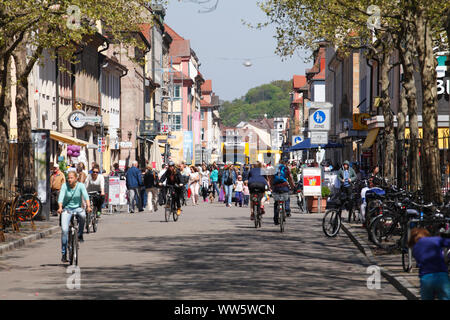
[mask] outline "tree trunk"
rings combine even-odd
[[[405,90],[401,90],[400,110],[397,116],[398,121],[397,144],[396,148],[397,150],[397,159],[396,168],[397,172],[396,174],[398,187],[405,188],[407,180],[407,177],[402,169],[402,168],[406,168],[407,163],[406,158],[405,139],[406,119],[408,111],[408,107],[406,98],[406,94]]]
[[[380,96],[384,119],[384,135],[383,146],[384,150],[383,165],[383,176],[388,179],[390,183],[394,183],[395,175],[394,160],[395,162],[395,144],[394,121],[393,114],[391,109],[389,89],[390,87],[389,73],[392,68],[392,65],[390,60],[392,52],[390,48],[390,44],[383,42],[382,51],[379,55],[380,57],[381,68],[380,73],[380,80],[379,84],[381,88],[381,92]]]
[[[432,38],[429,22],[426,18],[424,10],[419,3],[414,21],[417,34],[416,38],[420,69],[423,98],[422,116],[423,130],[422,151],[423,155],[422,172],[424,180],[424,195],[426,201],[442,202],[441,185],[441,175],[440,156],[438,144],[437,105],[437,89],[436,85],[437,81],[436,66],[436,62],[433,51]]]
[[[18,137],[18,181],[19,189],[29,192],[35,190],[34,160],[32,140],[31,139],[31,115],[28,98],[28,77],[38,57],[42,51],[42,49],[37,49],[32,57],[27,62],[27,52],[26,41],[23,41],[17,48],[13,55],[15,63],[17,79],[15,104],[16,102]]]
[[[409,140],[408,159],[408,186],[410,191],[416,191],[421,188],[422,183],[421,178],[419,134],[417,102],[416,98],[417,94],[417,89],[415,83],[415,75],[414,58],[416,51],[416,45],[414,35],[412,31],[412,27],[406,23],[403,27],[404,43],[397,43],[397,47],[401,63],[403,67],[403,86],[407,103],[409,122],[409,137],[405,137]],[[412,16],[410,12],[406,12],[406,20],[412,21],[410,17]]]
[[[2,57],[0,61],[0,144],[2,146],[0,153],[0,187],[9,188],[8,173],[9,143],[10,112],[11,110],[11,70],[9,64],[11,60],[9,55]]]

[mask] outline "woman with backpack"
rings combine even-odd
[[[235,185],[236,181],[236,174],[234,170],[232,165],[224,167],[224,171],[222,177],[222,184],[224,188],[225,192],[225,203],[227,207],[231,207],[232,200],[233,186]]]

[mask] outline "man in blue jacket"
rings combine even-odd
[[[138,168],[138,162],[134,161],[131,168],[127,171],[126,175],[126,179],[127,189],[129,190],[130,202],[130,213],[134,213],[135,204],[137,200],[137,206],[140,212],[144,211],[142,207],[142,203],[140,195],[139,189],[143,184],[141,171]]]

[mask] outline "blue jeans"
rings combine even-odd
[[[62,251],[62,255],[66,254],[67,245],[68,241],[68,235],[69,227],[72,216],[74,213],[77,217],[79,225],[78,228],[78,235],[79,237],[83,235],[84,226],[86,218],[86,214],[84,209],[82,208],[71,209],[65,208],[61,215],[61,225],[62,233],[61,237]]]
[[[218,197],[220,193],[218,186],[218,182],[216,181],[215,183],[213,180],[212,184],[213,182],[213,194],[215,198],[215,192],[217,192]]]
[[[434,273],[426,274],[420,279],[421,297],[422,300],[434,300],[436,296],[437,300],[450,300],[450,282],[448,273],[444,272],[439,273]]]
[[[236,203],[240,205],[241,206],[242,206],[243,200],[243,196],[242,192],[236,192],[236,196],[235,194],[236,199]]]
[[[232,201],[233,185],[227,186],[228,185],[224,185],[225,198],[225,202],[227,205],[231,205]]]

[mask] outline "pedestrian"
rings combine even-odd
[[[235,184],[235,197],[236,199],[235,205],[236,207],[239,202],[239,206],[242,207],[243,201],[243,193],[244,183],[240,174]]]
[[[201,176],[202,190],[202,194],[204,202],[208,202],[208,197],[210,181],[210,172],[207,167],[206,164],[203,164],[202,169]]]
[[[341,185],[341,186],[340,190],[345,194],[347,199],[351,199],[348,201],[347,210],[349,211],[351,208],[353,196],[353,192],[352,183],[356,181],[357,177],[355,171],[350,166],[349,161],[346,160],[343,165],[343,167],[339,170],[338,175],[338,179]]]
[[[57,216],[58,215],[56,211],[58,210],[57,204],[57,200],[62,186],[66,181],[64,173],[61,172],[58,164],[54,164],[53,168],[53,172],[50,178],[51,198],[51,211],[53,216]]]
[[[232,197],[233,186],[235,185],[236,181],[236,174],[231,164],[230,166],[226,166],[222,176],[222,185],[224,186],[225,192],[225,203],[227,207],[231,207]]]
[[[419,267],[420,288],[421,300],[433,300],[436,298],[439,300],[450,300],[450,283],[448,269],[443,256],[443,249],[450,247],[450,239],[439,237],[431,237],[427,229],[420,228],[413,228],[411,232],[408,242],[409,247],[413,249],[413,255]]]
[[[127,188],[129,191],[130,196],[129,200],[130,208],[130,213],[134,213],[135,207],[137,205],[139,212],[143,212],[142,202],[139,191],[140,188],[143,184],[141,171],[138,168],[138,162],[133,160],[132,167],[126,172],[126,180]]]
[[[248,185],[248,181],[244,181],[243,193],[244,199],[244,206],[247,207],[248,207],[249,203],[250,194]]]
[[[84,171],[84,164],[80,162],[77,167],[76,171],[78,175],[78,182],[80,182],[84,184],[87,178],[87,176],[85,172]]]
[[[158,176],[155,170],[153,170],[151,166],[147,166],[147,169],[144,176],[144,182],[145,190],[147,194],[147,203],[146,210],[151,211],[149,212],[154,212],[158,211],[157,202],[158,204]]]
[[[197,167],[193,166],[191,166],[191,172],[189,182],[189,187],[191,190],[191,195],[193,202],[193,206],[198,205],[199,191],[199,187],[200,187],[199,183],[201,178]]]

